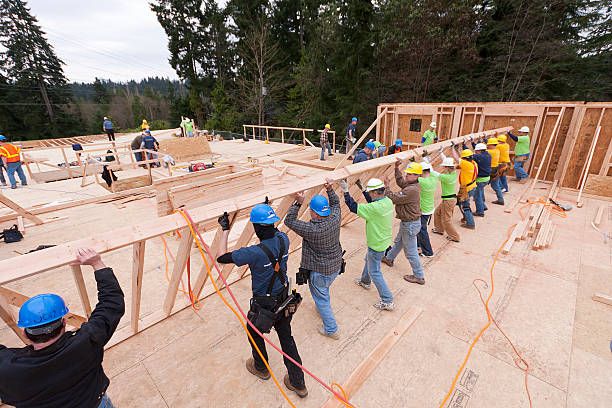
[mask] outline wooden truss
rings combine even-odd
[[[75,261],[77,248],[90,247],[101,253],[113,252],[126,247],[132,247],[132,280],[131,291],[125,288],[131,312],[131,320],[129,325],[117,331],[109,344],[110,347],[163,320],[191,304],[187,299],[177,297],[177,291],[193,248],[193,238],[183,217],[179,213],[158,218],[155,222],[145,221],[122,229],[99,234],[32,253],[0,261],[0,288],[10,283],[66,266]],[[212,239],[207,243],[214,255],[221,239],[221,232],[216,219],[225,212],[229,213],[232,226],[230,233],[238,236],[230,250],[250,244],[254,237],[253,225],[245,221],[250,209],[268,197],[278,216],[283,219],[293,203],[295,192],[305,191],[305,201],[324,190],[325,177],[335,180],[349,179],[351,194],[359,200],[361,194],[354,181],[359,178],[364,181],[371,177],[383,178],[393,174],[396,157],[407,163],[409,159],[421,160],[423,152],[428,152],[434,165],[440,162],[438,151],[441,147],[448,148],[452,143],[448,141],[356,164],[352,164],[340,169],[307,177],[298,181],[292,181],[276,187],[264,187],[255,192],[240,194],[219,196],[216,201],[189,210],[190,215],[201,231]],[[180,231],[181,236],[167,287],[159,310],[141,318],[140,306],[142,294],[145,253],[148,241],[175,231]],[[192,276],[192,289],[196,297],[203,297],[215,293],[205,268],[201,268],[199,274]],[[87,293],[80,268],[72,268],[73,278],[85,313],[90,314],[91,302]],[[247,276],[248,268],[227,264],[221,266],[221,272],[230,284]],[[8,310],[6,292],[0,291],[2,317],[18,336],[13,314]],[[291,241],[290,251],[294,251],[300,247],[301,239],[281,222],[278,228],[288,233]],[[343,215],[341,223],[346,224],[355,218],[341,199]],[[487,137],[506,132],[512,128],[506,127],[483,132]],[[478,133],[451,139],[456,143],[482,136]],[[302,206],[297,218],[308,220],[307,206]]]

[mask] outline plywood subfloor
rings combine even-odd
[[[488,319],[472,282],[479,277],[491,284],[489,272],[493,256],[510,226],[518,220],[518,214],[505,214],[502,207],[490,205],[485,218],[476,218],[477,230],[460,230],[461,243],[451,243],[436,234],[431,237],[437,257],[425,260],[426,286],[412,285],[401,279],[411,268],[401,253],[393,268],[382,267],[396,304],[396,312],[379,312],[372,305],[378,298],[375,290],[365,291],[351,283],[361,273],[365,249],[364,224],[359,220],[345,226],[340,236],[347,253],[348,270],[332,285],[332,305],[340,327],[341,340],[335,341],[320,336],[315,330],[320,321],[307,287],[298,287],[305,300],[293,322],[294,336],[305,365],[327,382],[342,382],[411,305],[418,304],[425,312],[351,400],[358,407],[439,407],[473,339]],[[571,210],[565,220],[552,219],[559,228],[550,248],[535,253],[526,242],[517,242],[509,254],[500,258],[494,271],[495,293],[490,304],[494,317],[530,364],[529,387],[534,407],[607,407],[612,399],[610,344],[612,308],[590,300],[594,291],[611,294],[612,260],[611,246],[589,225],[600,205],[612,204],[586,196],[583,208]],[[289,407],[271,381],[257,380],[243,368],[251,352],[240,324],[215,295],[202,300],[202,310],[187,309],[107,351],[103,365],[111,380],[109,394],[117,407]],[[528,407],[523,372],[514,365],[511,348],[494,328],[489,328],[475,348],[454,394],[452,407]],[[24,242],[0,246],[0,257],[13,256],[12,249],[30,249],[39,244],[64,242],[138,221],[154,218],[155,200],[145,199],[129,203],[121,210],[110,204],[66,210],[71,219],[29,229]],[[159,308],[167,285],[162,240],[152,240],[147,243],[142,312],[143,316]],[[42,289],[64,295],[72,311],[82,313],[76,291],[71,282],[68,268],[23,281],[10,287],[30,295]],[[104,258],[115,270],[130,303],[131,247]],[[310,395],[306,400],[293,399],[298,407],[321,407],[329,395],[311,379],[307,378]],[[231,286],[242,306],[247,308],[251,281],[247,278]],[[272,369],[281,379],[286,371],[278,354],[269,348]],[[0,344],[18,346],[17,338],[4,326],[0,326]],[[512,183],[506,200],[511,203],[525,186]],[[92,275],[84,274],[91,299],[95,302],[95,283]],[[290,255],[289,268],[291,275],[298,269],[299,251]],[[575,194],[562,191],[558,200],[565,203],[575,202]],[[604,217],[601,230],[612,231],[612,219]],[[545,184],[538,184],[533,195],[546,195]],[[171,250],[176,251],[177,239],[165,237]],[[129,309],[119,326],[129,325]],[[487,189],[488,202],[494,198],[491,190]],[[456,210],[455,221],[458,225],[460,215]],[[25,190],[8,192],[24,194]]]

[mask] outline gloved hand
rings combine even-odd
[[[362,184],[360,179],[357,179],[355,183],[361,191],[364,191],[365,190]]]
[[[348,193],[348,184],[346,180],[339,180],[338,183],[341,189],[344,193]]]
[[[454,147],[455,146],[455,142],[451,140],[451,146]]]
[[[425,150],[424,152],[423,150],[422,157],[425,157],[423,158],[427,157],[429,153]]]
[[[229,217],[227,212],[224,212],[224,214],[218,218],[218,222],[221,227],[222,231],[226,231],[230,230],[230,224]]]

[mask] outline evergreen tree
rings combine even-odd
[[[100,104],[108,104],[110,98],[107,91],[105,86],[102,83],[99,78],[96,77],[94,82],[93,85],[93,89],[95,93],[93,99],[95,103]]]
[[[146,111],[145,107],[142,103],[139,96],[135,95],[133,98],[131,105],[131,108],[133,120],[133,127],[139,128],[142,123],[142,120],[146,118]],[[153,122],[152,118],[149,118],[149,121]]]
[[[216,129],[230,131],[236,131],[238,127],[238,120],[239,116],[232,102],[225,91],[223,83],[219,80],[211,95],[212,99],[212,112],[211,116],[206,123],[206,128],[211,130]]]

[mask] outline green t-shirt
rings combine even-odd
[[[485,176],[487,177],[477,177],[475,180],[476,183],[489,182],[490,180],[490,176]]]
[[[424,134],[423,137],[425,140],[423,144],[423,146],[431,145],[436,137],[436,132],[428,129]]]
[[[530,153],[530,139],[528,135],[524,135],[526,136],[518,136],[518,140],[516,143],[514,151],[516,156],[518,156],[525,155]]]
[[[456,188],[457,176],[456,172],[454,172],[449,174],[445,173],[441,173],[438,177],[440,181],[442,192],[441,191],[442,196],[448,196],[456,194]],[[455,198],[442,198],[446,200],[454,199]]]
[[[368,247],[375,251],[384,251],[391,245],[392,239],[392,227],[394,206],[392,201],[388,197],[383,198],[369,203],[359,203],[357,209],[357,215],[366,220],[366,237]]]
[[[185,131],[188,132],[193,132],[194,128],[193,127],[193,122],[190,121],[185,123]]]
[[[438,178],[433,174],[428,177],[419,177],[418,180],[421,186],[421,196],[420,205],[422,214],[425,215],[432,214],[434,211],[434,199],[435,193],[437,186]]]

